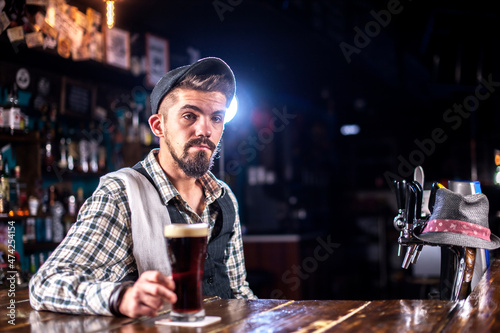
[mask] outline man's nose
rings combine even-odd
[[[197,122],[196,127],[196,136],[201,136],[210,137],[212,129],[211,130],[211,125],[209,117],[200,117]]]

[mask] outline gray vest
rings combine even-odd
[[[157,270],[166,275],[171,275],[171,270],[166,251],[166,244],[163,235],[163,226],[172,223],[186,223],[179,211],[171,203],[166,206],[168,214],[165,214],[165,209],[156,186],[146,170],[139,163],[132,168],[124,168],[106,175],[100,180],[110,177],[116,177],[122,180],[125,185],[130,205],[133,252],[139,276],[142,272],[149,270]],[[234,298],[227,273],[227,269],[224,263],[224,254],[226,246],[232,234],[234,222],[236,215],[232,201],[228,194],[224,193],[214,204],[219,206],[220,210],[207,247],[207,256],[205,261],[203,283],[203,296],[218,296],[222,298]],[[138,277],[133,275],[125,278],[124,281]]]

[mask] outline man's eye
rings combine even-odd
[[[223,117],[221,116],[215,116],[212,118],[214,122],[223,122]]]
[[[185,114],[184,113],[183,118],[187,120],[191,120],[195,119],[195,115],[191,114]]]

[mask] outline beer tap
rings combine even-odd
[[[398,256],[401,255],[401,247],[406,245],[407,249],[402,266],[404,269],[408,268],[410,263],[416,263],[422,249],[424,242],[417,239],[414,233],[416,228],[421,226],[423,222],[420,220],[421,216],[421,209],[423,193],[421,184],[416,181],[409,182],[403,181],[395,181],[395,185],[398,208],[398,214],[394,220],[394,225],[396,229],[400,231],[400,236],[398,239]]]
[[[432,186],[429,199],[428,207],[431,214],[434,210],[435,199],[436,197],[436,193],[439,188],[444,188],[444,187],[441,183],[435,182],[432,185]]]
[[[400,231],[400,238],[402,237],[406,219],[406,209],[405,205],[406,201],[406,180],[398,181],[395,180],[394,183],[395,187],[397,204],[398,210],[398,215],[394,219],[393,224],[396,230]],[[402,246],[400,242],[398,245],[398,256],[402,255],[401,254],[401,248]]]
[[[406,269],[409,267],[410,263],[415,264],[417,261],[424,245],[436,246],[440,246],[442,250],[441,258],[440,299],[456,300],[465,298],[470,289],[476,254],[477,250],[458,246],[433,244],[420,240],[415,236],[420,234],[427,223],[428,217],[422,217],[422,211],[423,191],[422,186],[417,180],[411,181],[400,180],[394,182],[398,209],[398,214],[394,219],[393,223],[396,230],[400,231],[400,235],[398,239],[398,256],[401,256],[401,249],[404,245],[407,249],[401,266]],[[434,209],[437,189],[445,187],[442,184],[435,182],[432,186],[430,193],[428,209],[432,213]]]
[[[415,181],[412,184],[416,193],[415,214],[414,221],[413,230],[417,230],[423,226],[424,222],[422,219],[422,212],[423,190],[422,186],[419,182]],[[420,256],[424,243],[424,242],[419,240],[413,239],[417,241],[417,247],[411,259],[411,263],[415,264],[418,260]]]
[[[417,246],[414,241],[415,239],[413,233],[415,218],[415,210],[416,195],[415,188],[412,183],[407,183],[407,191],[406,209],[407,217],[406,222],[404,226],[403,233],[402,237],[399,238],[399,243],[408,247],[403,261],[402,267],[406,269],[408,268]]]

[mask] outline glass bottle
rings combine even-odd
[[[88,131],[82,122],[80,126],[81,129],[80,134],[80,138],[78,143],[79,163],[79,171],[86,173],[90,172],[90,141],[88,137]]]
[[[5,116],[6,110],[4,109],[4,105],[0,104],[0,130],[3,131],[5,126]],[[2,99],[2,91],[0,88],[0,99]]]
[[[0,213],[8,213],[9,211],[9,205],[10,187],[9,182],[8,175],[6,172],[2,155],[0,153]]]
[[[67,137],[67,121],[63,117],[59,117],[60,123],[58,127],[58,133],[57,138],[59,143],[58,148],[58,160],[57,164],[58,168],[64,171],[68,168],[68,143],[66,139]]]
[[[79,211],[83,205],[85,201],[83,188],[81,187],[80,186],[77,190],[76,203],[76,213],[77,215]]]
[[[62,137],[61,136],[59,148],[60,152],[60,159],[58,165],[60,169],[64,170],[68,168],[68,146],[66,138]]]
[[[26,183],[21,181],[21,167],[17,164],[14,169],[14,178],[15,182],[16,190],[17,203],[19,211],[18,210],[18,215],[24,216],[28,216],[29,214],[28,195],[26,187]]]
[[[44,131],[43,145],[42,149],[43,153],[42,155],[44,167],[47,172],[52,172],[54,167],[55,158],[54,149],[55,151],[54,142],[54,131],[50,123],[46,121]]]
[[[52,242],[61,242],[65,235],[63,222],[64,208],[63,204],[58,199],[56,195],[55,187],[51,185],[49,189],[50,201],[50,212],[52,216]]]
[[[15,130],[19,130],[21,125],[21,110],[19,106],[17,88],[17,86],[14,82],[13,88],[9,94],[8,99],[8,128],[13,135]]]
[[[97,173],[99,169],[98,161],[99,159],[99,143],[97,133],[98,133],[93,122],[90,124],[89,141],[89,164],[90,172],[95,173]]]
[[[9,210],[15,215],[20,216],[24,215],[20,209],[20,187],[19,178],[17,174],[16,173],[16,168],[14,168],[14,173],[12,174],[6,169],[6,173],[10,176],[9,179],[9,189],[10,193],[8,197],[9,199]]]

